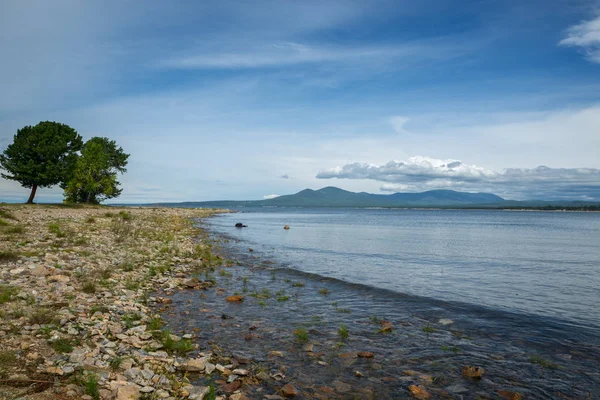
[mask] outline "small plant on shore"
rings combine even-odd
[[[54,314],[51,310],[42,308],[35,311],[30,315],[29,320],[30,324],[36,324],[40,325],[51,324],[55,322]]]
[[[176,354],[183,355],[193,350],[193,345],[189,339],[174,340],[169,329],[162,330],[161,342],[164,348],[168,353],[172,354]]]
[[[17,363],[17,358],[16,354],[12,351],[0,350],[0,378],[5,378],[8,376],[10,369]]]
[[[129,221],[133,219],[133,217],[131,213],[130,212],[120,211],[118,215],[120,219],[121,219],[125,221]]]
[[[17,295],[19,291],[18,287],[13,286],[9,285],[0,285],[0,304],[4,304],[14,299],[12,298]]]
[[[91,280],[88,280],[83,283],[81,288],[82,292],[89,294],[93,294],[96,293],[96,282]]]
[[[55,351],[62,354],[65,353],[69,353],[73,351],[73,344],[71,340],[64,338],[59,338],[59,339],[49,342],[50,347]]]
[[[91,315],[95,314],[97,312],[105,313],[109,312],[109,308],[107,306],[103,305],[95,304],[97,305],[94,305],[90,308],[89,313]]]
[[[429,325],[428,323],[426,326],[422,328],[422,331],[429,334],[432,333],[436,332],[437,330]]]
[[[5,229],[4,228],[4,233],[11,235],[17,235],[22,234],[25,232],[25,228],[21,226],[11,226]]]
[[[49,231],[59,238],[62,238],[67,236],[66,232],[64,232],[60,224],[56,222],[48,223],[48,227]]]
[[[347,328],[343,323],[338,330],[338,334],[341,340],[347,340],[349,336],[349,332]]]
[[[127,261],[123,261],[119,266],[123,271],[128,272],[132,272],[135,268],[135,264],[134,262],[130,260],[125,260]]]
[[[0,227],[3,227],[11,225],[6,221],[2,219],[0,219]]]
[[[155,316],[148,322],[147,326],[147,330],[151,332],[157,332],[161,330],[165,323],[164,322],[160,316]]]
[[[305,285],[304,283],[300,282],[296,282],[292,284],[292,287],[304,287]]]
[[[308,342],[309,336],[308,338],[308,333],[305,329],[301,328],[294,330],[294,335],[296,338],[300,343],[304,343]]]
[[[219,271],[219,275],[223,277],[232,277],[232,274],[224,269],[222,269]]]
[[[86,380],[84,380],[83,384],[84,390],[87,395],[91,396],[93,400],[100,400],[100,398],[98,380],[95,374],[89,374]]]
[[[140,314],[136,313],[126,313],[122,318],[123,323],[124,323],[127,328],[131,328],[136,325],[135,322],[140,321],[142,317],[141,316]]]
[[[121,366],[124,359],[123,358],[123,357],[118,356],[109,360],[109,366],[112,371],[115,372],[119,370]]]
[[[125,281],[125,287],[126,289],[134,291],[139,289],[140,285],[140,282],[136,280],[130,278]]]

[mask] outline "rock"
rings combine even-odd
[[[24,268],[16,268],[11,270],[8,272],[12,275],[18,275],[22,274],[25,270]]]
[[[362,351],[357,353],[357,356],[363,358],[373,358],[375,356],[374,353],[366,351]]]
[[[244,298],[243,296],[239,295],[231,295],[233,296],[228,296],[226,299],[226,301],[231,302],[242,302]]]
[[[206,362],[204,359],[191,359],[181,366],[181,370],[182,369],[188,372],[200,372],[205,370]]]
[[[294,386],[290,384],[286,384],[281,388],[280,393],[285,397],[294,397],[298,395],[298,392]]]
[[[64,371],[59,367],[58,367],[51,366],[46,369],[46,373],[56,375],[62,376],[64,373]]]
[[[243,224],[244,223],[239,222],[235,224],[236,229],[237,228],[241,228],[246,227],[248,226]]]
[[[339,354],[339,358],[346,359],[352,358],[356,358],[357,354],[352,352],[347,352],[345,353],[341,353]]]
[[[450,319],[444,318],[441,319],[437,322],[442,325],[449,325],[454,323],[454,321]]]
[[[383,332],[391,332],[393,328],[393,326],[391,322],[384,320],[382,321],[381,322],[381,327],[380,331]]]
[[[188,288],[194,288],[199,286],[200,284],[198,278],[194,277],[192,278],[187,280],[183,282],[183,285]]]
[[[215,370],[216,366],[214,364],[210,363],[207,362],[205,365],[205,373],[209,375]]]
[[[431,395],[423,388],[421,386],[415,385],[410,385],[409,388],[411,395],[417,399],[421,400],[425,400],[430,399]]]
[[[245,369],[234,369],[232,372],[234,375],[245,376],[249,374],[249,371]]]
[[[124,371],[124,376],[131,380],[135,380],[141,373],[141,371],[139,368],[135,368],[135,367]]]
[[[186,387],[189,393],[189,397],[188,398],[192,400],[201,400],[210,393],[210,387],[204,386],[193,386],[189,387]]]
[[[269,356],[276,357],[283,357],[283,353],[280,351],[269,351],[268,354]]]
[[[461,372],[464,377],[472,378],[473,379],[481,379],[485,371],[482,367],[472,366],[464,366]]]
[[[522,399],[522,395],[519,393],[511,391],[500,390],[499,392],[498,390],[498,395],[504,399],[509,400],[520,400]]]
[[[37,276],[40,277],[50,275],[52,272],[52,270],[43,266],[38,266],[32,270],[31,273],[33,276]]]
[[[290,228],[290,226],[289,225],[285,225],[283,229],[285,230],[289,230]]]
[[[314,345],[312,343],[308,343],[303,346],[303,351],[308,352],[312,352],[314,348]]]
[[[232,393],[239,389],[241,386],[241,381],[237,380],[234,381],[224,386],[224,391],[227,393]]]
[[[139,399],[140,395],[138,386],[134,384],[126,384],[128,385],[121,386],[117,389],[116,396],[115,400],[128,400]]]
[[[355,371],[355,376],[359,378],[365,376],[359,371]]]
[[[344,382],[338,380],[334,380],[336,381],[333,381],[333,385],[336,391],[342,393],[346,393],[351,391],[352,389],[351,385],[348,384]]]
[[[234,393],[228,398],[231,400],[248,400],[248,398],[242,393]]]

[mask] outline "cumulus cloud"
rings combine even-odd
[[[533,168],[508,168],[501,171],[496,171],[479,166],[466,164],[458,160],[444,160],[419,156],[410,158],[406,161],[391,161],[383,165],[360,163],[353,163],[321,171],[317,175],[317,179],[360,179],[373,180],[384,183],[380,189],[387,192],[428,190],[437,189],[451,189],[467,191],[478,191],[493,192],[508,198],[518,199],[573,200],[600,200],[600,169],[586,168],[552,168],[544,166]]]
[[[263,196],[263,199],[271,199],[279,197],[281,195],[275,194],[271,194]]]
[[[569,28],[566,33],[566,37],[558,43],[561,45],[580,48],[584,53],[589,61],[596,63],[600,63],[600,15],[594,19],[582,22]]]

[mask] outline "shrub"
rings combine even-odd
[[[338,334],[342,340],[344,340],[348,339],[349,335],[349,332],[347,328],[343,323],[338,330]]]

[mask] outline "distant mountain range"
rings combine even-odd
[[[410,208],[533,208],[565,206],[576,207],[599,203],[542,201],[520,201],[506,200],[499,196],[488,193],[470,193],[447,190],[435,190],[418,193],[396,193],[388,195],[350,192],[336,187],[326,187],[318,190],[306,189],[295,194],[280,196],[272,199],[251,201],[219,201],[199,202],[163,203],[155,205],[175,205],[189,207],[263,207],[267,206],[288,207],[355,207]]]

